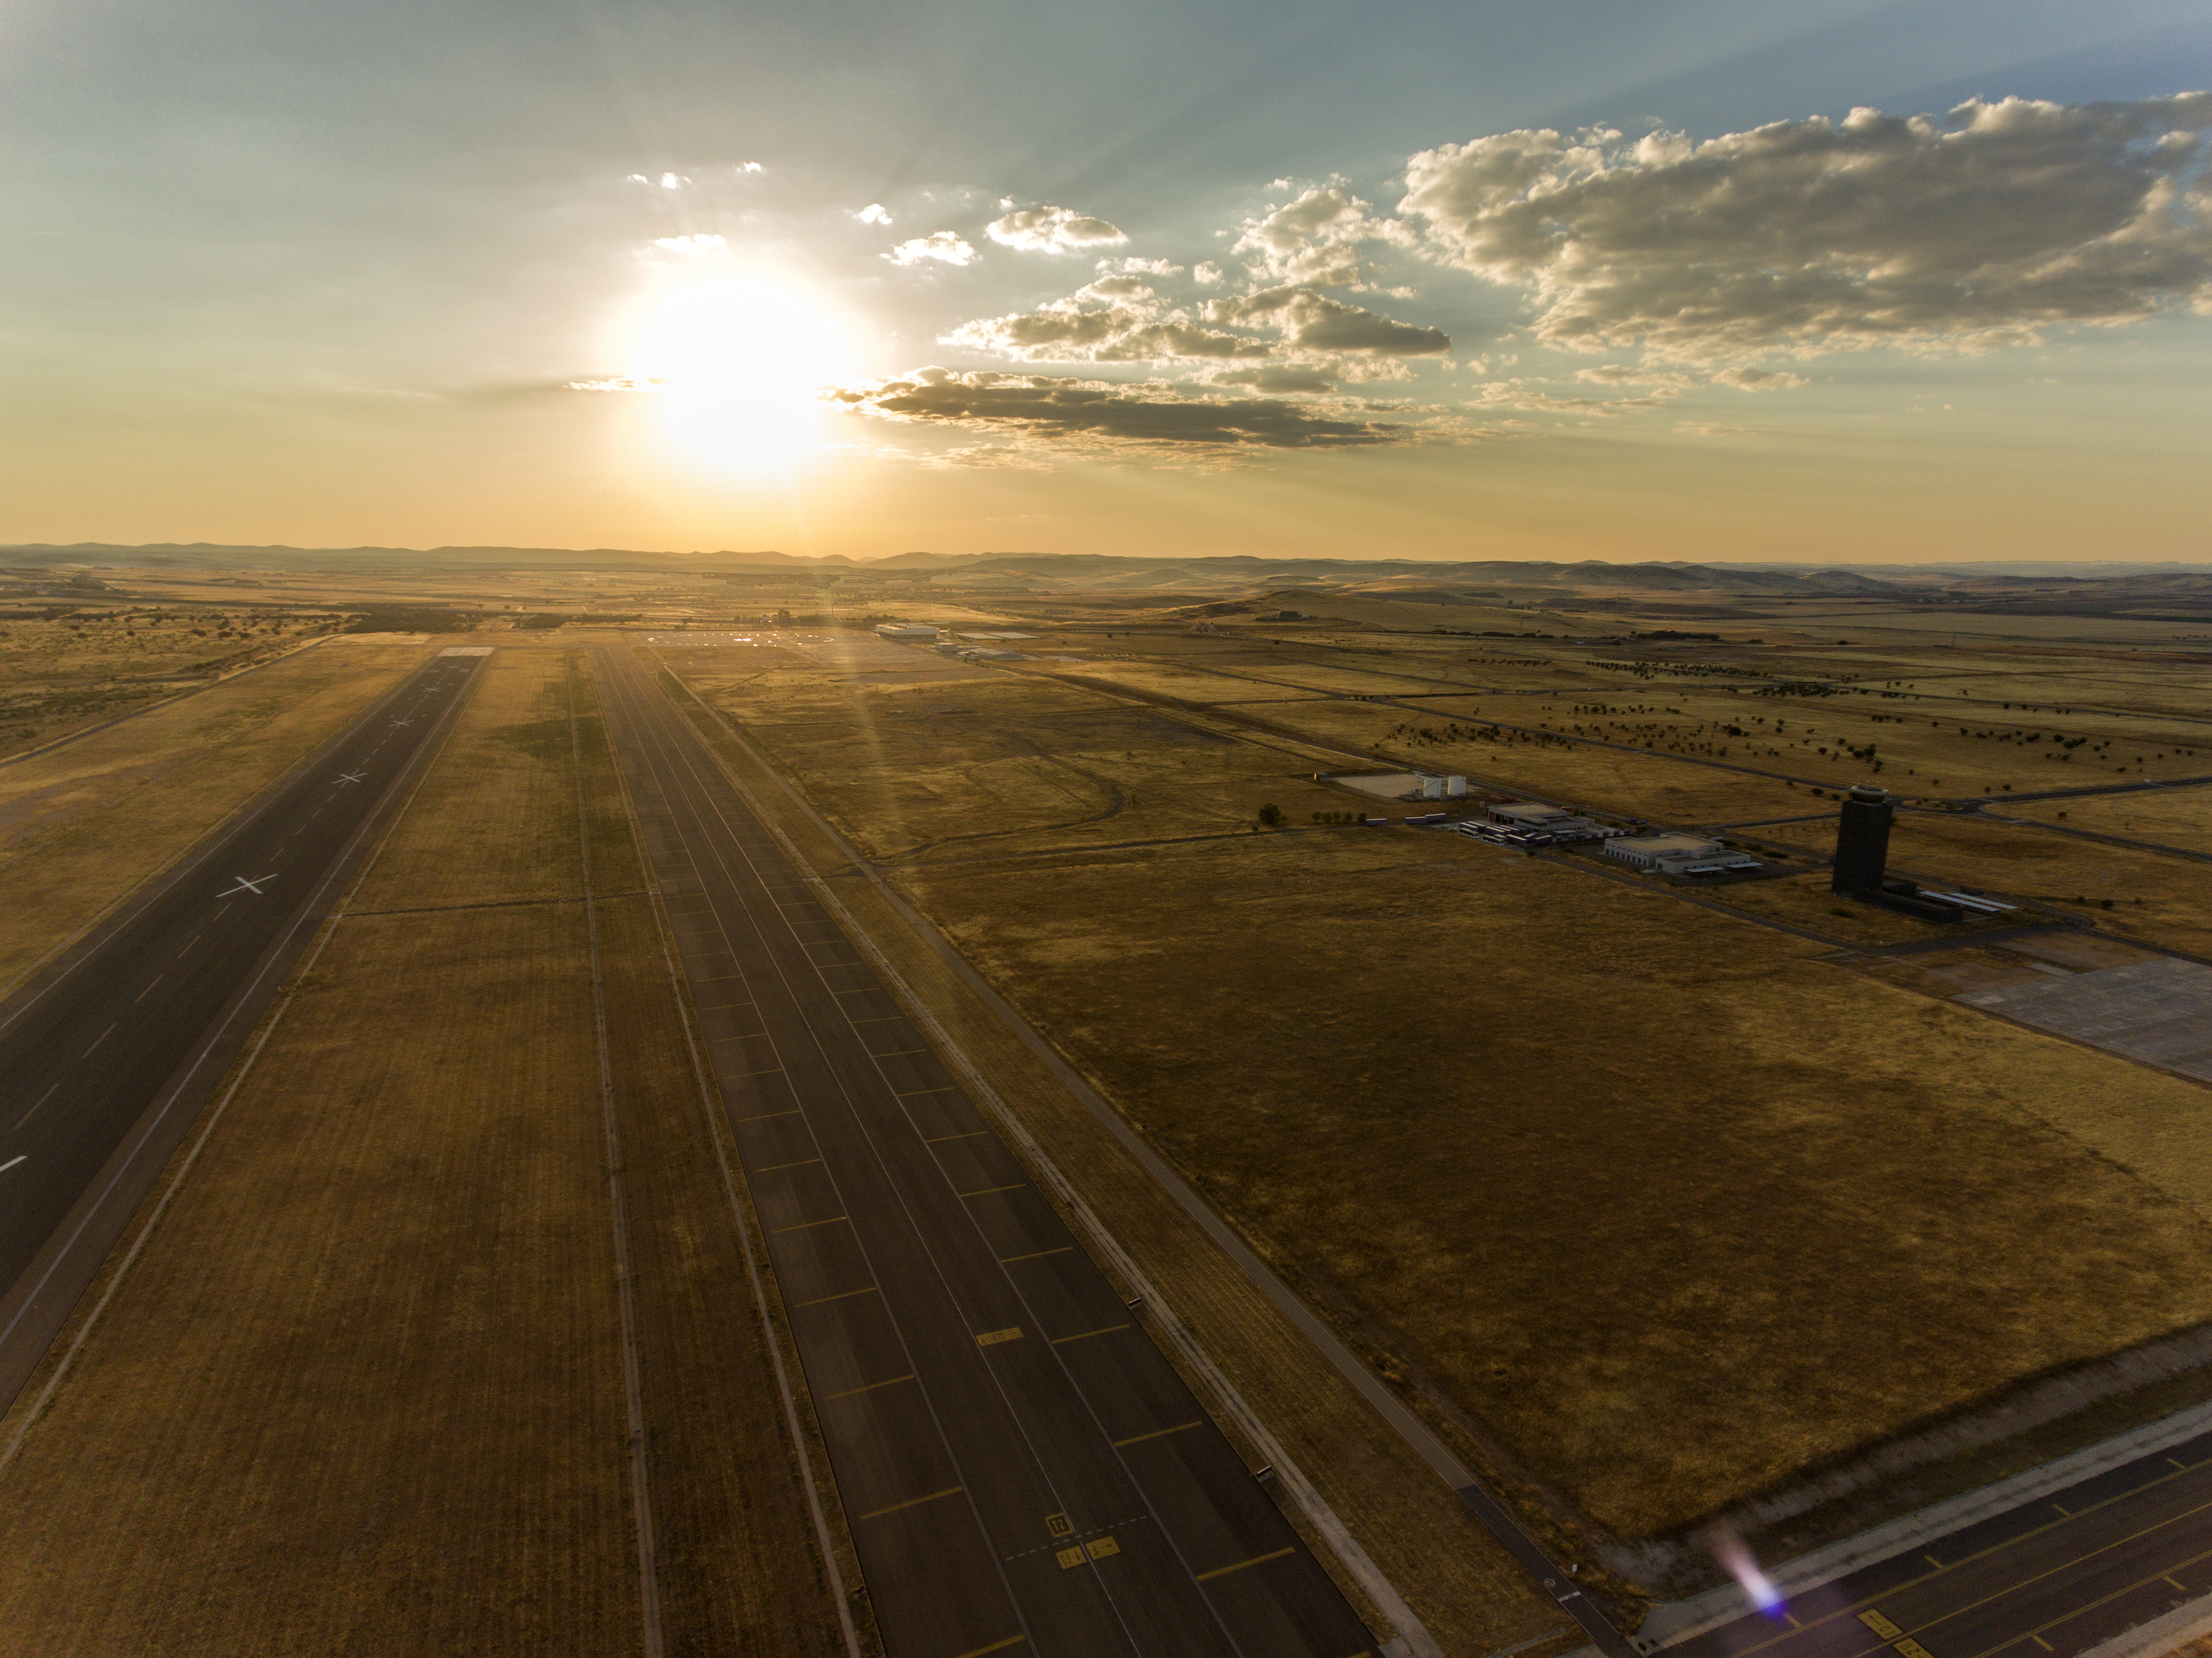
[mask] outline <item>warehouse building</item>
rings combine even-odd
[[[900,642],[933,643],[939,640],[941,630],[933,626],[902,623],[880,623],[873,629],[879,636]]]
[[[1545,835],[1556,841],[1583,841],[1608,838],[1620,833],[1590,818],[1575,814],[1559,807],[1534,803],[1498,803],[1489,807],[1489,817],[1492,822],[1519,831]]]
[[[1611,839],[1604,847],[1604,856],[1638,869],[1676,877],[1693,876],[1759,870],[1765,866],[1757,860],[1726,847],[1718,841],[1683,834],[1664,834]]]

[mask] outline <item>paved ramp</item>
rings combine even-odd
[[[2212,969],[2191,962],[2164,957],[2033,983],[1966,993],[1954,999],[2046,1030],[2212,1083]]]

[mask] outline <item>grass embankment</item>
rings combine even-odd
[[[382,1651],[639,1650],[641,1623],[606,1163],[564,660],[553,653],[502,653],[139,1260],[3,1483],[0,1625],[54,1651]],[[828,1651],[836,1640],[755,1321],[647,900],[604,906],[611,1054],[624,1145],[661,1588],[670,1650]],[[599,880],[634,892],[640,878],[597,720],[586,717],[585,779]]]
[[[1465,1509],[1146,1175],[1082,1104],[866,880],[849,874],[836,881],[836,894],[1076,1186],[1314,1482],[1448,1653],[1478,1655],[1556,1635],[1558,1644],[1529,1649],[1532,1658],[1579,1644],[1581,1637]],[[701,720],[701,728],[752,789],[755,797],[817,870],[841,870],[847,858],[714,721]],[[1172,754],[1189,738],[1164,718],[1138,710],[1108,728],[1114,755],[1158,724]],[[794,734],[751,723],[781,706],[746,697],[738,707],[749,736]],[[921,752],[902,741],[889,750],[880,786]],[[709,668],[706,659],[669,653],[688,677]],[[971,740],[940,718],[940,737],[955,744]],[[856,793],[842,803],[860,812],[866,798]],[[945,705],[944,694],[932,690],[922,700]],[[948,772],[968,762],[947,757]]]
[[[352,644],[322,647],[52,750],[0,767],[0,993],[21,975],[349,722],[423,659],[419,649]]]

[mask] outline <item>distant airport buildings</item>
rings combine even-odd
[[[1663,834],[1609,839],[1603,850],[1604,856],[1637,869],[1675,877],[1685,877],[1755,871],[1765,867],[1759,860],[1729,848],[1717,840],[1682,834]]]

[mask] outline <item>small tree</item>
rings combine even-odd
[[[1285,821],[1280,807],[1272,802],[1261,806],[1258,816],[1260,823],[1264,826],[1270,828],[1279,827]]]

